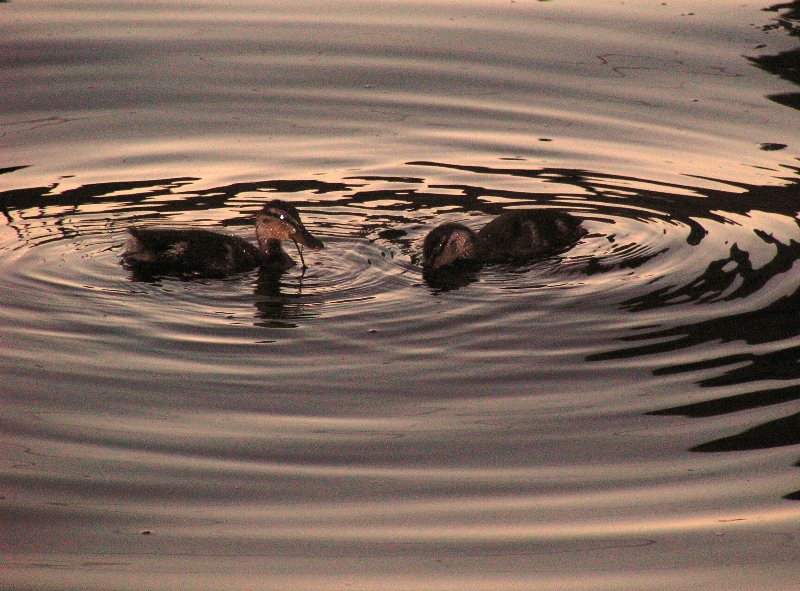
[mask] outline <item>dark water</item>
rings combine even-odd
[[[800,554],[800,212],[798,4],[712,2],[518,2],[4,3],[0,9],[0,139],[3,156],[0,173],[0,394],[0,586],[5,589],[403,589],[797,589]],[[217,281],[138,277],[120,263],[129,224],[203,227],[251,238],[253,217],[265,200],[278,197],[294,204],[327,249],[305,254],[310,269],[273,276],[252,272]],[[455,220],[476,228],[512,208],[553,208],[577,215],[588,232],[572,250],[523,265],[490,265],[441,285],[424,281],[419,265],[421,239],[436,224]]]

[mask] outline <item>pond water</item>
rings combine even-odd
[[[0,528],[0,587],[13,590],[604,589],[797,589],[800,554],[800,176],[799,3],[645,1],[277,2],[57,1],[0,3],[2,77],[0,125],[0,344]],[[253,215],[274,197],[291,202],[327,249],[304,253],[309,269],[205,279],[138,276],[120,262],[130,225],[204,228],[253,239]],[[503,211],[521,208],[567,210],[588,232],[572,249],[522,264],[489,265],[441,283],[422,278],[421,239],[437,224],[453,220],[477,229]]]

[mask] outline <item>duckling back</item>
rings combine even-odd
[[[242,238],[220,234],[206,230],[172,229],[152,229],[133,227],[128,229],[131,235],[123,257],[126,264],[136,269],[154,274],[213,277],[220,277],[253,269],[262,264],[264,257],[258,248]]]
[[[479,258],[484,261],[493,262],[505,260],[522,259],[554,253],[575,243],[584,233],[579,220],[564,212],[548,210],[519,210],[505,213],[492,220],[478,232]]]

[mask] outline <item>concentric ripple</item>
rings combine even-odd
[[[795,416],[780,409],[797,397],[800,340],[798,290],[800,225],[788,204],[798,185],[709,189],[591,173],[537,168],[517,161],[514,168],[412,162],[403,176],[364,175],[338,183],[269,180],[205,188],[188,179],[114,186],[43,190],[35,205],[3,195],[8,213],[1,244],[5,299],[1,314],[5,386],[24,395],[25,407],[8,400],[5,428],[12,439],[2,477],[15,489],[44,491],[13,503],[28,524],[51,518],[37,510],[67,495],[59,519],[94,519],[109,531],[77,538],[82,548],[94,548],[108,534],[123,557],[138,550],[137,536],[153,531],[173,552],[193,556],[212,542],[230,560],[225,539],[249,554],[291,556],[302,562],[324,550],[338,557],[389,555],[414,559],[443,546],[464,555],[582,552],[600,548],[638,548],[715,531],[726,521],[782,523],[781,497],[796,498],[798,488],[786,447],[796,443]],[[121,263],[129,224],[192,226],[250,237],[253,215],[265,200],[277,197],[291,201],[326,249],[305,252],[306,271],[297,266],[278,276],[253,271],[221,279],[139,278]],[[419,265],[420,242],[435,224],[456,220],[477,229],[502,211],[518,208],[557,208],[579,217],[587,232],[573,248],[523,265],[487,264],[443,286],[424,280]],[[730,418],[719,427],[681,423],[673,415]],[[104,484],[85,489],[85,475],[110,473],[122,462],[127,468]],[[761,535],[748,528],[730,534],[742,544],[762,543]],[[176,499],[156,511],[152,505],[166,494]],[[728,458],[710,452],[762,453]],[[519,179],[528,178],[534,191],[521,190]],[[767,545],[758,562],[775,554]],[[721,503],[720,513],[699,507]]]
[[[510,351],[546,353],[551,364],[561,357],[567,369],[577,351],[592,359],[626,356],[624,346],[610,345],[618,353],[598,352],[638,325],[642,328],[623,340],[647,341],[649,333],[681,332],[689,309],[694,323],[719,322],[735,314],[752,314],[795,296],[798,223],[785,206],[798,184],[747,190],[758,195],[762,210],[726,211],[722,206],[752,200],[738,186],[729,191],[660,183],[657,192],[648,181],[576,171],[495,167],[459,167],[462,183],[445,184],[423,177],[454,166],[430,162],[412,162],[406,178],[365,177],[335,184],[306,181],[264,181],[193,190],[189,181],[155,181],[143,200],[141,182],[133,192],[114,186],[84,188],[87,195],[102,199],[111,216],[96,213],[94,204],[60,207],[63,194],[54,193],[51,207],[15,210],[6,231],[4,266],[9,300],[3,310],[11,331],[45,330],[49,336],[100,335],[118,342],[117,331],[157,338],[156,356],[173,347],[193,351],[183,362],[204,367],[229,364],[238,347],[247,350],[255,343],[318,347],[325,339],[369,354],[342,362],[330,346],[315,354],[319,360],[328,359],[331,380],[347,380],[348,367],[367,373],[372,356],[387,353],[376,334],[392,341],[392,357],[407,363],[421,349],[454,358],[454,366],[441,365],[433,356],[424,363],[428,386],[454,380],[475,385],[498,380]],[[307,225],[329,245],[324,250],[306,252],[308,270],[296,267],[278,277],[254,272],[219,280],[139,279],[119,262],[129,224],[206,226],[248,237],[252,216],[264,200],[278,195],[299,206]],[[434,224],[455,220],[477,228],[502,211],[519,208],[559,208],[579,217],[588,233],[571,250],[522,265],[497,264],[461,275],[444,289],[423,279],[418,265],[421,240]],[[550,193],[490,188],[508,178],[546,179]],[[147,367],[148,348],[137,344],[128,351],[130,365]],[[481,349],[482,363],[465,370],[461,347]],[[720,353],[705,351],[710,366],[731,353],[728,346]],[[542,331],[537,340],[515,328],[520,325]],[[220,343],[230,353],[217,361],[213,358]],[[457,334],[471,334],[470,344],[457,343]],[[657,367],[674,362],[668,357],[654,362]],[[75,201],[81,190],[72,188],[68,199]],[[252,371],[246,356],[240,370]],[[312,187],[317,196],[298,196]]]

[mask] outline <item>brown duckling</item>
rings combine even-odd
[[[282,201],[274,200],[266,203],[256,217],[255,232],[259,247],[242,238],[199,229],[177,229],[133,227],[129,228],[130,236],[123,259],[130,267],[153,274],[212,277],[220,277],[257,268],[277,272],[285,270],[296,264],[282,248],[281,241],[290,240],[294,242],[300,256],[303,270],[306,268],[300,245],[313,249],[321,249],[325,245],[305,228],[296,208]]]
[[[455,223],[447,223],[433,229],[423,241],[423,270],[428,273],[444,268],[475,263],[525,260],[554,253],[576,242],[585,232],[576,218],[564,212],[549,210],[515,210],[500,215],[476,233],[465,226]]]

